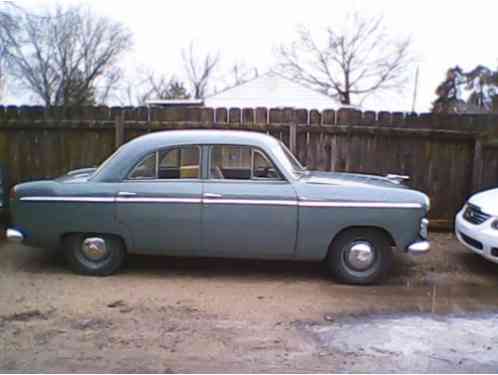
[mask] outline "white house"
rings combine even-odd
[[[336,109],[343,107],[338,101],[323,94],[294,82],[276,73],[269,72],[244,83],[207,97],[203,100],[188,100],[179,102],[175,100],[158,100],[147,102],[151,105],[164,106],[177,106],[181,105],[192,106],[221,107],[232,108],[236,107],[241,108],[253,108],[257,107],[278,108],[285,108],[289,107],[309,110],[314,109],[320,110],[327,109]]]

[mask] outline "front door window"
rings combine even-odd
[[[277,169],[264,152],[256,148],[245,146],[219,145],[211,146],[210,167],[209,175],[210,179],[241,180],[283,180]]]

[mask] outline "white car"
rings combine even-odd
[[[459,241],[469,249],[476,253],[493,262],[498,264],[498,189],[487,190],[476,194],[471,197],[457,215],[455,222],[455,232]]]

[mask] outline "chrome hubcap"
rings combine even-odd
[[[95,261],[99,260],[103,258],[108,254],[108,250],[104,239],[97,237],[92,237],[90,238],[86,238],[83,242],[81,248],[83,254],[89,259]]]
[[[353,269],[361,271],[365,270],[371,266],[374,260],[375,256],[374,250],[372,246],[369,242],[365,241],[357,241],[352,244],[346,255],[346,261]]]

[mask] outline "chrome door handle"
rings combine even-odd
[[[117,195],[121,197],[129,197],[136,196],[136,193],[130,192],[118,192],[118,194]]]
[[[204,193],[203,196],[205,198],[221,198],[222,196],[221,194],[213,193]]]

